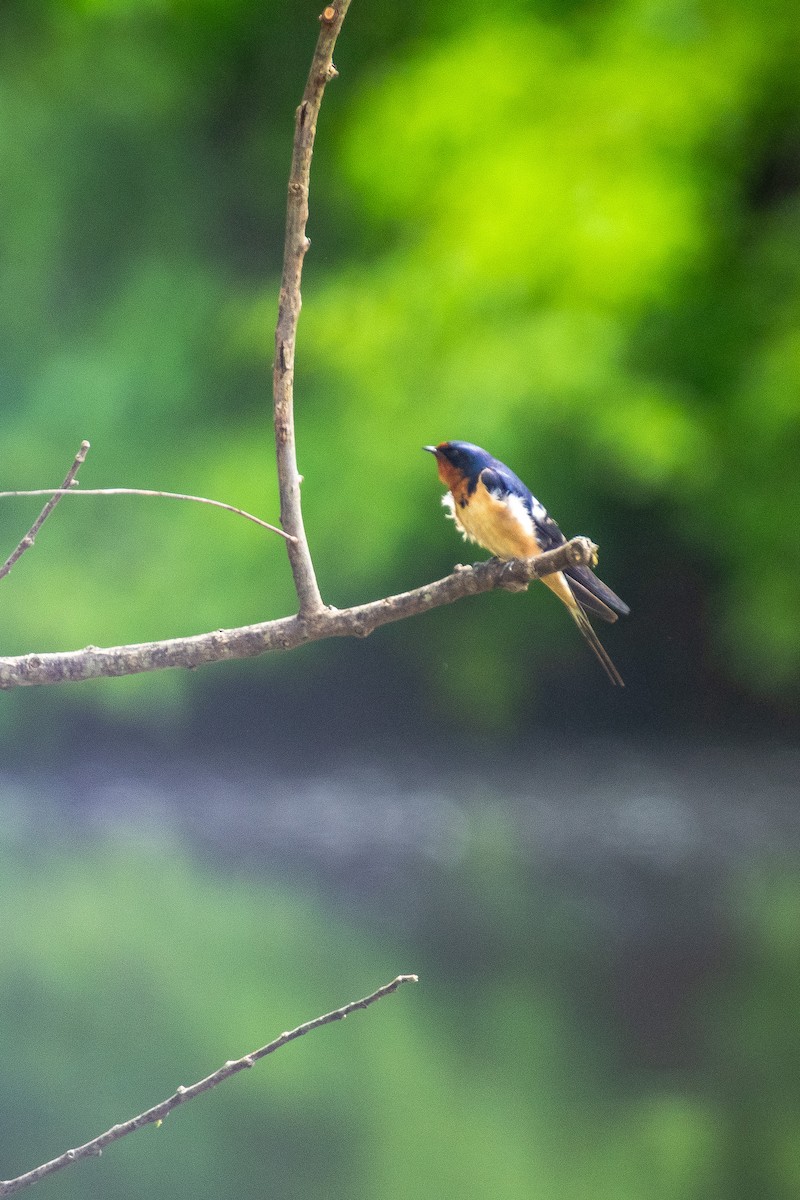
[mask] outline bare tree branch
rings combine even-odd
[[[34,545],[36,535],[43,524],[53,511],[58,503],[70,490],[75,482],[78,471],[83,463],[90,448],[90,442],[83,440],[71,467],[60,488],[52,492],[51,498],[45,505],[38,517],[12,553],[0,568],[0,579],[6,576],[22,555]]]
[[[149,1124],[159,1124],[173,1109],[207,1091],[287,1044],[323,1026],[345,1018],[354,1012],[365,1009],[377,1001],[393,993],[406,982],[418,982],[418,975],[401,975],[364,998],[347,1004],[341,1008],[311,1020],[280,1036],[261,1048],[237,1060],[230,1060],[212,1074],[188,1087],[180,1086],[172,1096],[135,1117],[114,1126],[90,1141],[13,1179],[0,1182],[0,1197],[9,1196],[32,1185],[47,1176],[85,1158],[100,1156],[106,1146]]]
[[[520,590],[531,581],[573,565],[589,565],[595,561],[596,547],[588,538],[576,538],[531,560],[501,562],[494,560],[460,568],[442,580],[399,594],[342,610],[327,608],[311,616],[298,615],[229,630],[220,630],[196,636],[108,648],[90,646],[78,651],[0,658],[0,690],[134,674],[168,668],[191,668],[215,662],[255,657],[270,652],[287,650],[330,637],[365,637],[383,625],[418,615],[464,598],[497,589]]]
[[[282,525],[295,539],[287,547],[302,616],[311,616],[324,610],[303,523],[294,427],[293,392],[296,335],[301,303],[301,280],[304,258],[310,243],[306,235],[310,171],[317,121],[325,86],[337,73],[332,62],[333,49],[351,0],[336,0],[320,15],[321,29],[302,101],[296,112],[292,161],[289,181],[283,267],[275,341],[275,356],[273,368],[274,418]]]
[[[200,496],[155,490],[118,487],[114,488],[64,490],[62,484],[62,489],[37,489],[0,492],[0,499],[49,495],[53,495],[60,499],[65,495],[76,496],[134,496],[163,498],[200,503],[227,510],[279,535],[288,541],[295,540],[291,534],[241,509],[227,503]],[[6,572],[0,570],[0,578]],[[88,447],[89,443],[83,443]]]

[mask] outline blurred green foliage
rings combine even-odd
[[[800,553],[790,522],[800,509],[800,84],[796,67],[800,38],[795,0],[630,0],[401,6],[355,2],[336,55],[343,77],[326,96],[315,166],[297,381],[298,432],[308,527],[325,597],[337,605],[423,582],[467,555],[437,513],[438,484],[419,446],[454,436],[477,441],[514,465],[569,533],[589,532],[601,543],[603,574],[633,605],[642,629],[609,638],[624,669],[627,637],[645,674],[658,681],[680,655],[760,697],[792,691],[800,664]],[[15,0],[0,13],[0,374],[4,488],[56,484],[83,436],[93,442],[82,485],[137,486],[204,493],[276,518],[268,392],[291,121],[315,37],[316,6],[294,0]],[[282,543],[223,513],[152,500],[67,500],[4,586],[3,654],[150,639],[259,620],[291,611],[293,595]],[[540,594],[527,600],[457,606],[443,619],[420,622],[393,649],[438,688],[466,698],[480,682],[483,714],[512,715],[538,656],[557,662],[584,654],[558,607]],[[0,527],[10,551],[37,502],[3,502]]]

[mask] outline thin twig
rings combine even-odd
[[[301,104],[296,111],[292,161],[289,181],[283,267],[280,291],[273,372],[274,421],[282,526],[296,538],[287,547],[302,617],[323,611],[324,606],[317,581],[303,523],[294,426],[293,391],[296,335],[301,303],[301,281],[303,262],[310,243],[306,235],[310,171],[317,121],[325,86],[337,73],[332,61],[333,49],[351,0],[336,0],[320,15],[321,29]]]
[[[35,538],[44,522],[48,518],[64,495],[69,493],[76,479],[77,474],[90,448],[90,443],[84,439],[81,445],[72,465],[63,482],[60,489],[42,492],[37,494],[50,494],[51,498],[45,505],[38,517],[12,553],[0,568],[0,579],[6,576],[22,555],[34,545]]]
[[[441,580],[403,593],[342,610],[327,608],[311,617],[293,616],[228,630],[217,630],[201,635],[109,648],[87,647],[83,650],[0,658],[0,690],[135,674],[167,668],[193,668],[215,662],[256,657],[268,652],[290,650],[309,643],[332,637],[366,637],[378,627],[421,614],[464,598],[498,589],[513,590],[545,575],[576,565],[590,565],[595,561],[596,547],[588,538],[576,538],[531,560],[500,562],[494,560],[460,568]]]
[[[88,1142],[11,1180],[0,1181],[0,1197],[9,1196],[37,1182],[47,1176],[85,1158],[100,1156],[106,1146],[147,1125],[160,1123],[173,1109],[207,1091],[290,1042],[318,1028],[344,1018],[356,1011],[365,1009],[377,1001],[395,992],[402,985],[409,982],[418,982],[418,975],[399,976],[366,997],[302,1024],[290,1032],[286,1032],[265,1046],[237,1060],[228,1061],[214,1073],[188,1087],[181,1086],[171,1097],[133,1118],[115,1126]]]
[[[241,509],[226,503],[204,497],[154,490],[117,487],[97,489],[72,489],[68,491],[61,489],[40,489],[0,492],[0,499],[19,497],[28,497],[54,494],[60,500],[63,495],[78,496],[133,496],[165,498],[200,503],[220,508],[240,516],[290,541],[294,540],[291,534]]]

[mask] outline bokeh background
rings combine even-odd
[[[473,556],[442,518],[434,466],[420,445],[455,437],[478,441],[518,470],[564,527],[600,543],[602,576],[632,605],[633,616],[601,634],[629,686],[614,692],[546,589],[477,598],[379,632],[365,643],[315,645],[274,660],[4,695],[0,709],[0,1012],[0,1175],[6,1178],[83,1141],[305,1019],[369,992],[401,971],[419,971],[421,984],[305,1040],[104,1155],[39,1185],[43,1195],[519,1198],[677,1200],[796,1196],[800,1187],[800,688],[800,27],[795,0],[442,0],[414,5],[355,0],[335,56],[342,77],[326,93],[315,160],[295,399],[306,522],[325,600],[341,606],[426,582]],[[83,437],[93,442],[81,486],[140,486],[202,494],[278,517],[268,392],[292,121],[313,49],[319,5],[293,0],[10,0],[0,8],[0,357],[3,488],[57,485]],[[145,640],[264,620],[293,611],[292,581],[281,541],[224,512],[153,499],[66,499],[3,585],[3,655]],[[38,510],[39,501],[3,500],[0,532],[9,553]]]

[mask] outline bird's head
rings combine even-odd
[[[436,456],[439,477],[445,485],[451,488],[465,479],[471,482],[475,481],[482,471],[494,461],[486,451],[474,444],[461,441],[442,442],[436,446],[426,446],[422,448]]]

